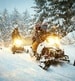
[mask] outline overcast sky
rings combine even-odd
[[[12,12],[14,9],[15,8],[21,13],[25,11],[27,9],[30,13],[31,14],[35,13],[33,12],[35,11],[31,8],[34,4],[34,0],[0,0],[0,12],[2,12],[5,8],[9,11],[7,12]]]

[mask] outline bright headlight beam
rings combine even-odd
[[[16,47],[17,46],[21,46],[22,45],[22,41],[20,39],[16,39],[15,42]]]
[[[48,36],[47,39],[46,39],[50,46],[55,47],[60,47],[60,41],[59,37],[55,36]]]

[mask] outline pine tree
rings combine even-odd
[[[30,14],[29,13],[26,9],[24,13],[23,11],[23,21],[24,23],[25,33],[28,33],[28,29],[29,30],[32,23]]]
[[[4,10],[1,15],[1,34],[2,40],[6,41],[9,37],[9,30],[8,30],[10,22],[9,24],[9,15],[7,9],[4,9]],[[6,33],[7,33],[7,34],[6,35]]]
[[[51,25],[58,25],[59,27],[63,27],[63,31],[64,30],[68,32],[68,29],[71,24],[71,21],[70,21],[73,15],[74,15],[74,10],[73,12],[72,6],[75,2],[74,0],[35,0],[35,2],[36,6],[34,8],[36,12],[36,15],[37,19],[35,20],[44,22],[45,21],[49,23],[51,28]]]
[[[42,22],[44,19],[46,15],[44,6],[46,2],[46,0],[35,0],[35,2],[36,6],[32,7],[35,9],[36,13],[35,17],[36,17],[37,22],[40,21]]]
[[[17,9],[15,7],[14,10],[11,16],[11,20],[12,26],[13,27],[17,25],[18,26],[20,26],[21,20],[21,16]]]

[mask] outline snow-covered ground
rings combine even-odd
[[[68,55],[70,60],[70,63],[73,64],[75,59],[75,45],[74,44],[72,45],[63,45],[64,50],[66,55]]]
[[[68,33],[66,36],[61,39],[61,42],[63,46],[64,50],[67,55],[69,55],[69,57],[71,61],[72,65],[75,59],[75,31],[72,32]]]
[[[71,37],[71,34],[69,34],[65,37],[62,40],[62,45],[63,43],[62,47],[64,50],[66,55],[68,55],[70,59],[70,63],[65,63],[55,66],[50,66],[50,69],[49,67],[48,71],[43,70],[43,69],[38,66],[38,62],[35,59],[35,57],[31,57],[30,54],[32,54],[31,49],[30,50],[29,46],[24,47],[29,49],[29,53],[24,53],[26,52],[19,54],[21,53],[12,54],[11,50],[8,48],[2,47],[4,48],[0,49],[0,81],[75,81],[75,66],[73,66],[73,65],[75,58],[75,45],[74,40],[73,36],[74,38],[74,34],[73,32]],[[72,40],[71,38],[72,36]],[[69,42],[68,40],[69,40],[70,40]],[[68,42],[67,44],[67,40]]]
[[[10,50],[11,49],[6,48],[2,48],[4,49],[0,50],[0,81],[75,81],[75,67],[69,64],[65,63],[61,65],[56,66],[52,66],[47,70],[49,71],[46,71],[39,67],[37,62],[36,62],[34,57],[30,57],[30,55],[26,53],[17,54],[16,52],[16,54],[12,54]],[[67,54],[69,54],[70,58],[73,60],[75,56],[74,51],[75,46],[74,48],[74,46],[71,46],[67,45],[69,46],[64,46],[66,53]]]

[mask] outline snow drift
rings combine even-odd
[[[68,33],[66,36],[61,39],[61,43],[64,44],[74,44],[75,42],[75,31]]]

